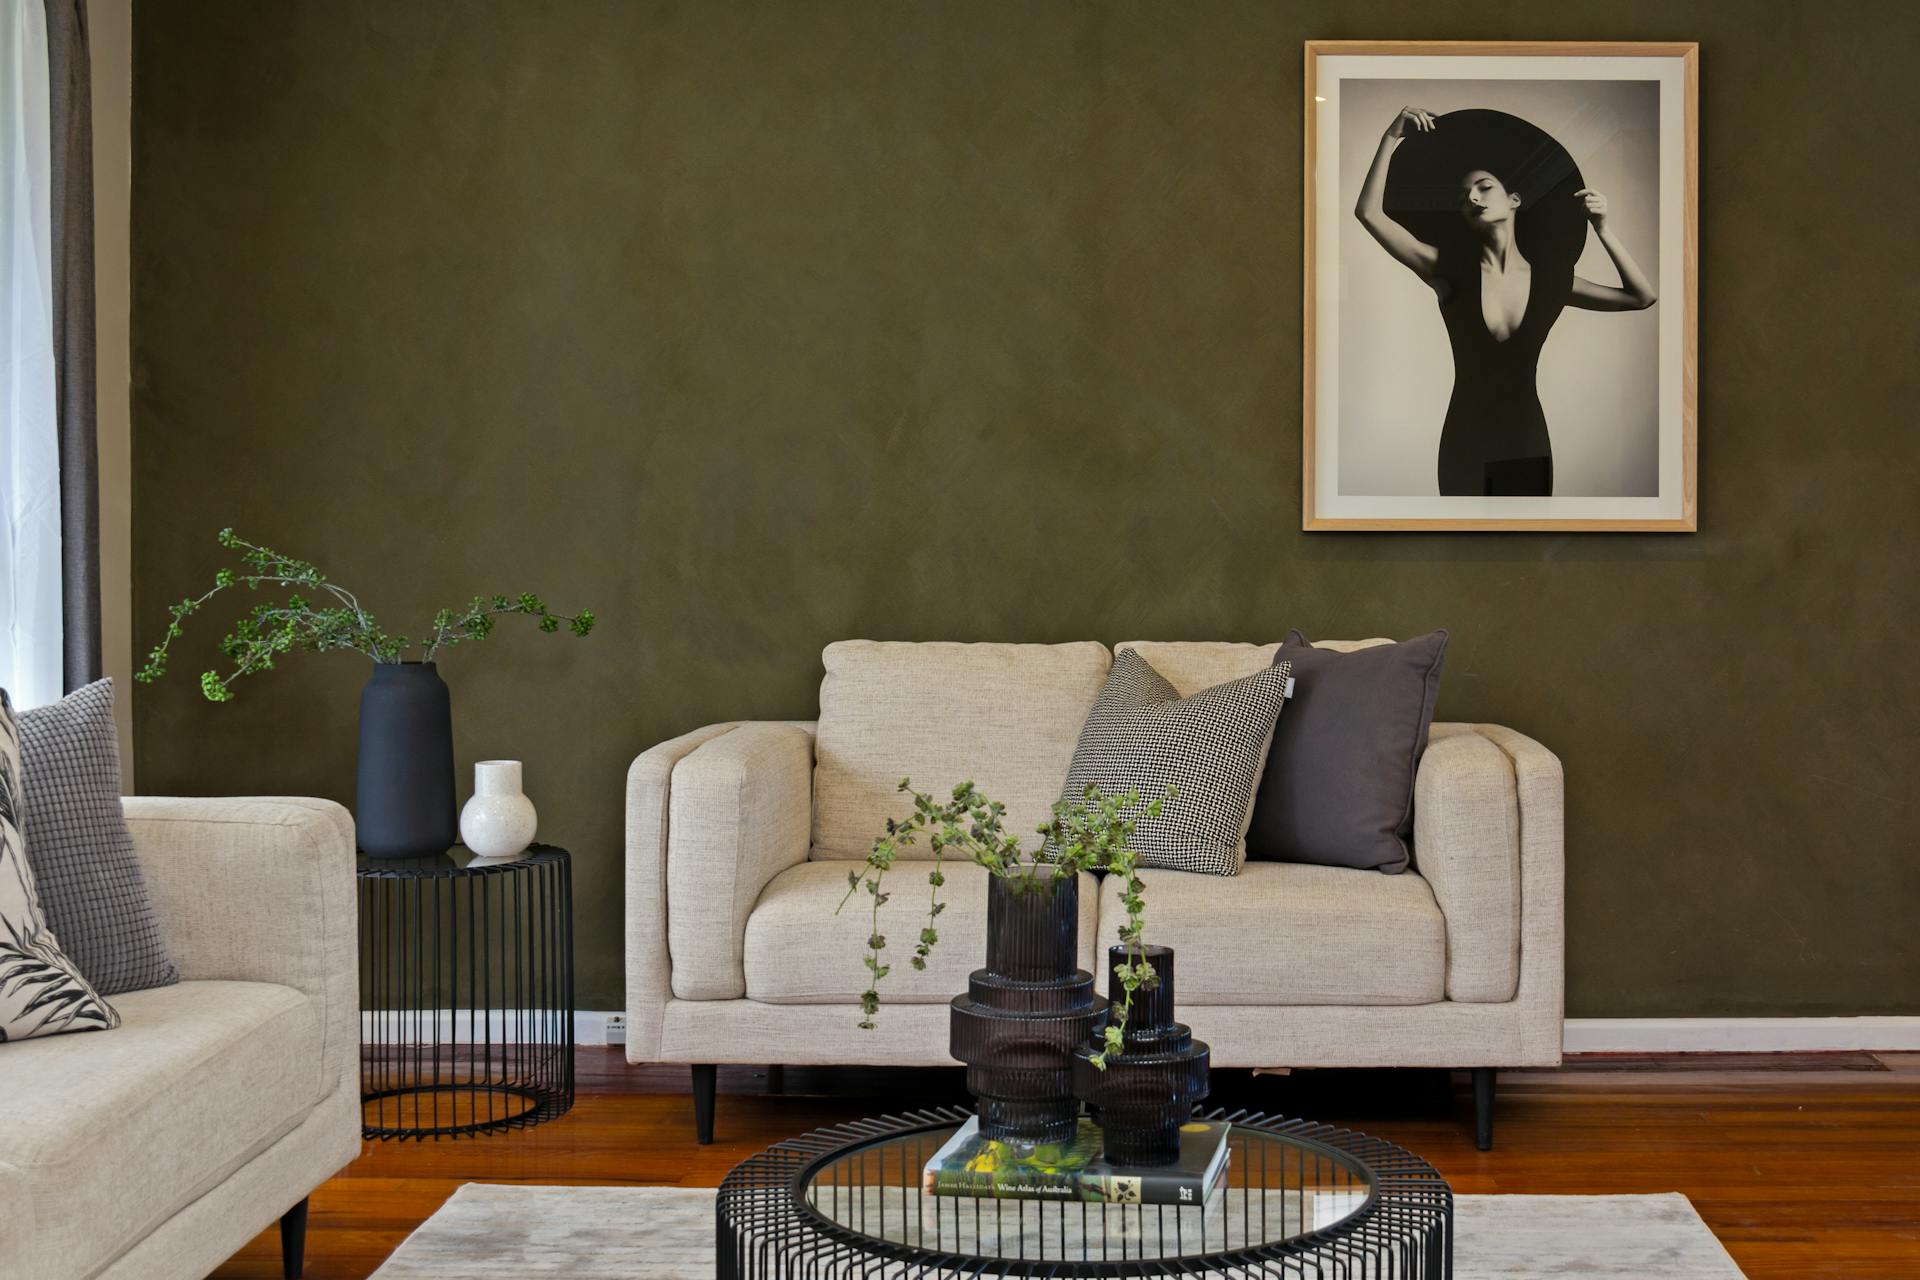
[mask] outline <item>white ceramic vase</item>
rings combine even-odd
[[[479,858],[503,858],[518,855],[528,847],[536,833],[537,817],[534,806],[522,791],[522,763],[517,760],[494,760],[475,763],[475,791],[460,814],[461,841]]]

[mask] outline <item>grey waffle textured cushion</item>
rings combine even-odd
[[[1247,836],[1249,858],[1400,872],[1409,866],[1416,769],[1427,745],[1449,633],[1441,630],[1400,643],[1371,645],[1347,652],[1313,647],[1297,630],[1289,633],[1274,657],[1275,664],[1290,663],[1296,682],[1295,698],[1273,740]]]
[[[1140,865],[1227,876],[1237,874],[1245,860],[1245,838],[1255,790],[1289,687],[1289,669],[1283,661],[1251,676],[1210,687],[1185,698],[1137,652],[1123,648],[1119,653],[1081,732],[1061,798],[1077,801],[1091,785],[1109,796],[1136,789],[1144,800],[1162,796],[1170,784],[1179,791],[1156,819],[1141,818],[1132,842]]]
[[[119,1015],[85,980],[48,925],[21,831],[22,804],[20,728],[5,690],[0,688],[0,1044],[71,1032],[111,1029],[119,1025]]]
[[[120,803],[120,778],[111,680],[102,680],[83,687],[57,702],[18,715],[22,741],[24,835],[47,923],[65,951],[100,994],[111,995],[177,983],[179,979],[146,888]]]

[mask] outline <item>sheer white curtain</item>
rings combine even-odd
[[[60,698],[63,686],[60,483],[52,302],[51,165],[47,35],[43,0],[0,0],[0,415],[0,598],[0,681],[17,707],[32,707]]]

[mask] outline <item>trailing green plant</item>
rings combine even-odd
[[[1134,993],[1157,984],[1158,976],[1142,950],[1145,899],[1131,842],[1138,818],[1159,818],[1164,800],[1178,794],[1171,786],[1164,797],[1144,802],[1137,790],[1110,796],[1090,786],[1079,800],[1055,802],[1050,820],[1035,829],[1045,839],[1030,854],[1004,826],[1005,806],[981,794],[970,780],[957,785],[945,803],[912,789],[910,779],[902,779],[897,789],[913,798],[913,812],[903,820],[890,819],[861,868],[848,873],[848,889],[835,913],[864,888],[869,897],[871,920],[864,961],[869,971],[868,988],[860,997],[862,1029],[873,1029],[880,1002],[878,987],[892,967],[881,958],[889,946],[880,926],[880,909],[891,899],[883,880],[902,852],[925,835],[930,853],[928,913],[909,962],[922,971],[939,937],[935,921],[943,912],[944,859],[952,852],[1009,881],[1017,891],[1050,892],[1062,877],[1095,870],[1120,877],[1127,922],[1120,931],[1122,944],[1131,948],[1133,957],[1115,970],[1124,987],[1119,1003],[1111,1005],[1103,1050],[1091,1059],[1103,1071],[1108,1055],[1123,1049],[1123,1034]]]
[[[227,527],[217,535],[220,546],[239,554],[240,566],[219,568],[212,589],[170,605],[167,631],[134,678],[148,684],[166,673],[170,644],[183,634],[183,623],[221,593],[234,588],[290,588],[284,600],[260,602],[244,615],[220,644],[220,652],[235,665],[225,675],[214,669],[202,673],[200,687],[208,701],[223,702],[233,698],[232,684],[241,677],[274,667],[279,656],[291,652],[355,651],[383,665],[408,661],[409,651],[419,649],[418,661],[431,661],[440,650],[487,637],[499,616],[521,614],[537,618],[537,630],[551,634],[564,626],[578,637],[589,635],[596,621],[592,612],[584,609],[573,615],[555,614],[536,594],[476,596],[464,607],[440,609],[428,632],[418,638],[384,632],[352,592],[328,579],[315,565],[244,540]]]

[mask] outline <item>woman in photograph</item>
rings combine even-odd
[[[1400,111],[1382,137],[1359,196],[1355,215],[1384,250],[1434,290],[1451,347],[1455,377],[1441,435],[1437,472],[1442,496],[1552,496],[1553,465],[1550,435],[1535,383],[1539,354],[1562,310],[1568,306],[1597,311],[1641,311],[1656,302],[1653,287],[1608,225],[1606,196],[1584,185],[1570,155],[1548,134],[1522,119],[1492,110],[1461,110],[1442,115],[1409,106]],[[1574,273],[1590,224],[1619,274],[1619,286],[1599,284]]]

